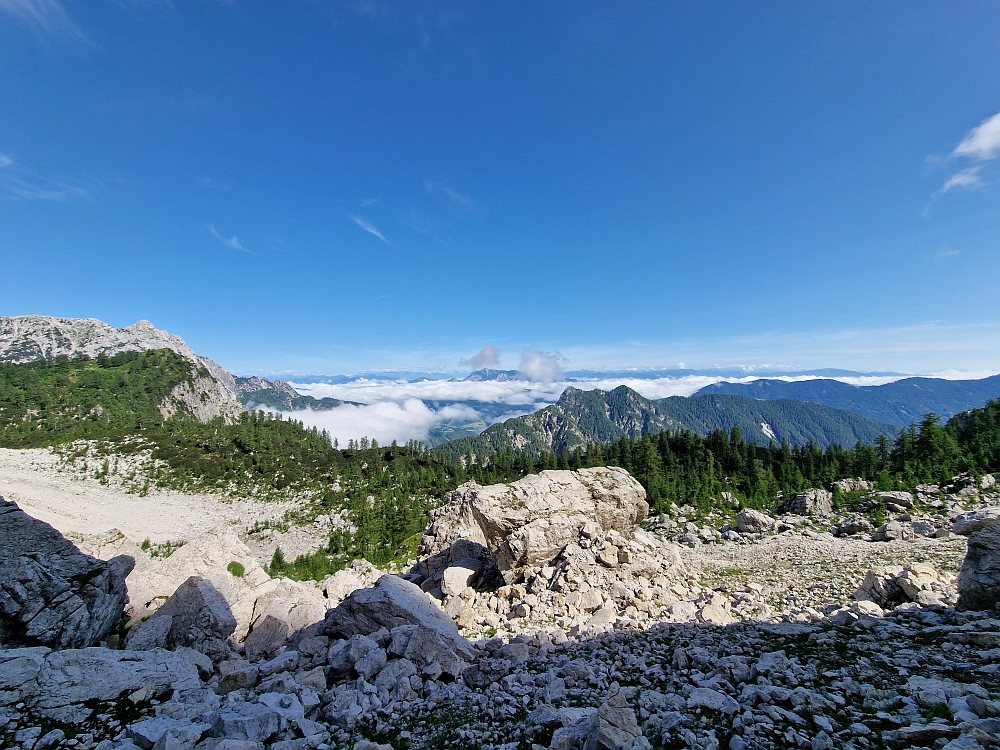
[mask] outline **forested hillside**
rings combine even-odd
[[[816,403],[851,411],[901,427],[920,420],[925,414],[935,413],[946,419],[965,410],[982,407],[988,400],[1000,397],[1000,374],[985,379],[952,381],[936,378],[912,377],[877,386],[855,386],[835,380],[821,379],[793,382],[780,380],[762,379],[747,383],[716,383],[699,390],[699,394],[727,394],[765,400],[791,399]]]
[[[894,436],[899,429],[856,414],[816,404],[790,401],[767,402],[737,396],[709,395],[649,400],[624,385],[611,391],[566,389],[557,403],[533,413],[493,425],[477,437],[462,438],[438,447],[444,455],[455,456],[471,451],[475,456],[488,456],[502,450],[521,450],[536,454],[547,451],[561,453],[621,439],[666,431],[688,430],[704,436],[715,430],[729,431],[737,426],[748,442],[763,445],[784,440],[793,445],[803,445],[814,442],[822,446],[835,444],[852,445],[857,441],[872,442],[881,435]]]
[[[159,407],[178,384],[198,374],[193,363],[168,349],[139,352],[125,352],[108,357],[70,359],[64,356],[20,364],[0,363],[0,447],[36,447],[79,438],[93,438],[123,435],[150,428],[163,422]]]
[[[883,436],[873,443],[856,443],[850,450],[834,444],[822,449],[814,443],[794,447],[789,444],[762,446],[744,441],[741,429],[716,430],[703,437],[691,431],[648,433],[561,454],[543,453],[533,460],[528,453],[503,450],[489,458],[489,465],[499,475],[555,468],[574,469],[587,466],[616,465],[627,469],[646,487],[653,511],[664,511],[671,503],[690,504],[705,513],[720,503],[723,491],[733,494],[741,506],[774,511],[779,493],[788,496],[812,487],[823,487],[840,478],[865,478],[882,490],[911,489],[920,483],[948,481],[960,472],[978,475],[1000,471],[1000,401],[991,401],[986,407],[956,415],[944,425],[932,414],[903,431],[892,442]],[[473,461],[469,453],[462,461]]]

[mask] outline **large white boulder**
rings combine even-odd
[[[779,514],[790,514],[806,516],[827,516],[833,512],[833,496],[831,492],[823,489],[813,488],[781,502],[777,509]]]
[[[526,566],[548,565],[569,544],[579,539],[581,529],[588,523],[594,523],[603,531],[615,530],[626,534],[647,516],[646,490],[626,471],[612,466],[571,471],[545,471],[508,484],[500,484],[483,487],[470,483],[462,487],[477,524],[482,531],[488,548],[501,571]]]

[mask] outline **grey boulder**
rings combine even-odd
[[[980,510],[972,511],[960,514],[952,519],[951,532],[957,535],[967,536],[981,530],[993,521],[1000,519],[1000,507],[986,507]]]
[[[0,497],[0,646],[48,646],[54,648],[78,648],[96,645],[119,624],[127,599],[125,579],[134,567],[134,558],[123,555],[104,562],[82,553],[53,527],[21,511],[17,505]]]
[[[776,523],[774,519],[762,512],[751,509],[745,509],[740,511],[737,517],[737,528],[740,533],[765,533],[774,529]]]
[[[269,738],[280,730],[281,718],[279,714],[268,706],[258,703],[237,702],[218,711],[212,718],[210,734],[214,737],[228,739],[261,742]]]
[[[969,535],[966,556],[958,576],[958,589],[959,597],[957,608],[963,610],[986,610],[991,609],[1000,602],[1000,518],[989,523],[979,530]]]
[[[471,644],[459,634],[457,627],[450,617],[429,600],[428,596],[416,585],[395,576],[385,575],[377,581],[375,587],[355,591],[341,604],[327,613],[323,628],[324,634],[332,638],[349,638],[355,635],[370,635],[384,628],[389,630],[406,625],[419,625],[436,632],[448,644],[452,651],[465,658],[471,658]]]
[[[827,516],[833,512],[833,496],[831,492],[823,489],[812,488],[800,494],[785,500],[777,508],[779,514],[790,514],[806,516]]]

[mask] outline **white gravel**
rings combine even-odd
[[[14,501],[28,514],[45,521],[69,537],[102,533],[115,527],[138,544],[147,538],[154,543],[185,540],[222,526],[233,526],[241,537],[257,521],[279,521],[292,504],[227,498],[209,494],[187,494],[171,490],[151,489],[146,496],[127,492],[123,488],[106,484],[61,465],[59,457],[48,449],[0,449],[0,495]]]

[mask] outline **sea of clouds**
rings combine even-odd
[[[689,396],[707,385],[721,381],[748,382],[760,378],[754,375],[741,378],[705,375],[666,377],[593,377],[569,379],[549,363],[541,362],[530,375],[521,369],[518,381],[472,381],[443,379],[389,380],[361,377],[342,383],[291,382],[292,386],[300,393],[318,398],[329,397],[364,404],[360,406],[345,405],[328,411],[303,410],[283,413],[310,426],[326,430],[342,444],[362,436],[376,439],[381,443],[413,440],[424,441],[435,426],[450,420],[471,422],[481,418],[487,424],[534,411],[555,402],[567,387],[608,390],[624,385],[651,399],[673,396]],[[836,379],[856,385],[876,385],[897,380],[898,376],[849,376]],[[799,375],[775,376],[770,378],[791,381],[813,379],[817,376]],[[494,417],[484,414],[483,404],[495,407],[488,410]],[[558,380],[552,377],[558,371]]]

